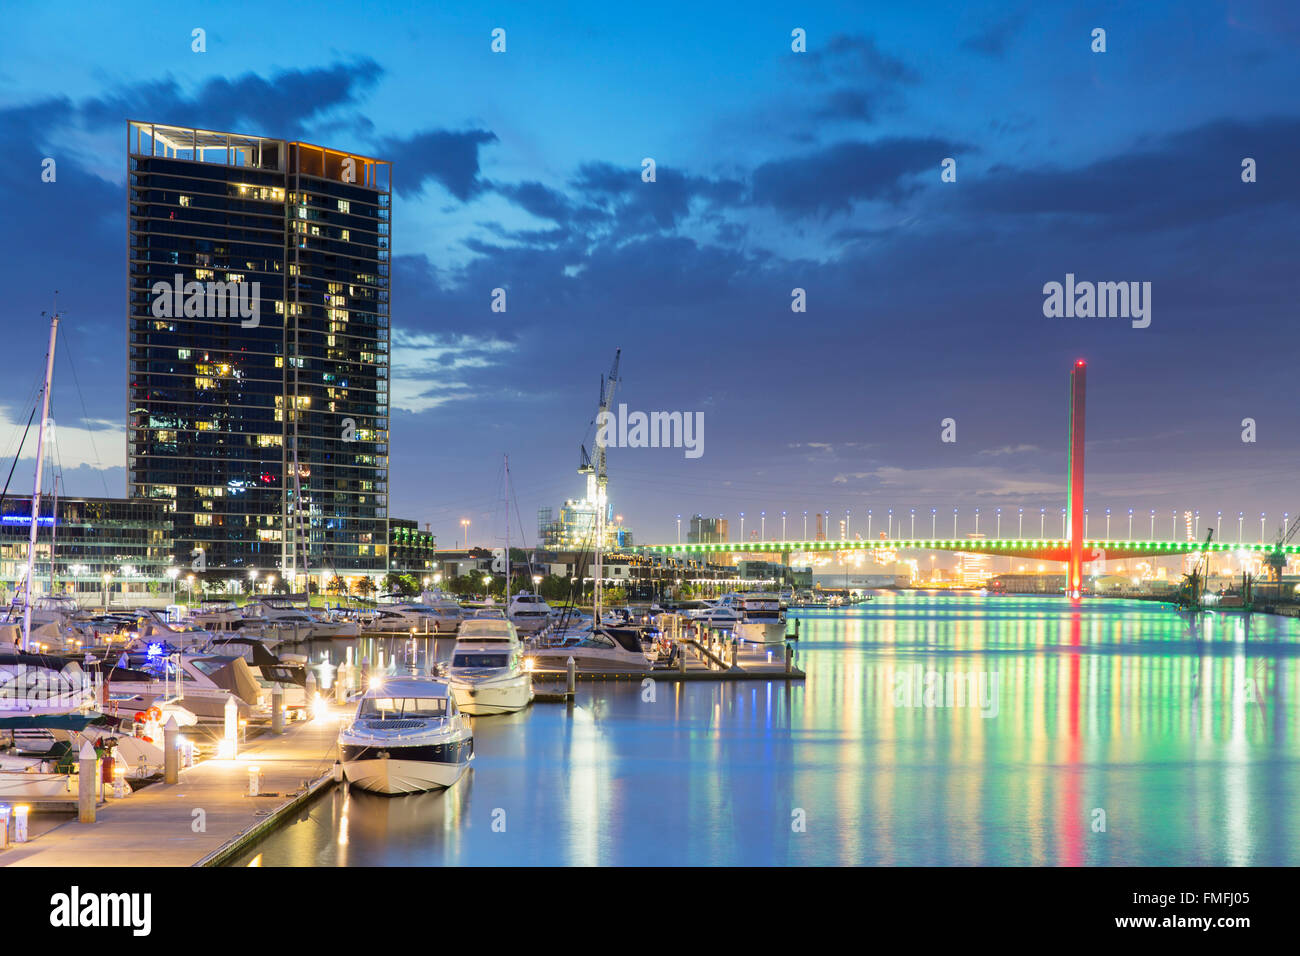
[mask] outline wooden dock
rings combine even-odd
[[[181,771],[178,784],[155,783],[120,799],[110,799],[99,805],[94,824],[80,824],[74,815],[62,823],[0,853],[0,866],[170,866],[219,865],[280,824],[319,792],[332,785],[339,721],[353,709],[325,704],[318,719],[288,724],[283,736],[273,736],[268,731],[247,740],[234,760],[208,759]],[[247,796],[250,767],[260,768],[259,796]]]
[[[782,644],[760,645],[742,643],[738,645],[734,666],[729,656],[730,652],[715,642],[712,646],[692,640],[682,640],[681,645],[685,652],[685,668],[678,666],[659,666],[644,672],[626,672],[576,673],[578,681],[634,680],[639,681],[647,678],[667,682],[705,681],[804,680],[807,674],[792,664],[787,671],[785,660],[786,646]],[[567,701],[565,670],[534,670],[535,701]]]

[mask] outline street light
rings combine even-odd
[[[1000,531],[1001,509],[1000,507],[996,509],[996,532],[995,537],[1000,539]]]
[[[765,529],[765,511],[761,511],[760,514],[761,521],[760,538],[761,540],[766,541]]]
[[[109,583],[112,577],[111,572],[105,572],[102,577],[103,578],[104,592],[104,599],[105,609],[107,610],[109,606],[109,598],[108,593]]]
[[[958,535],[958,509],[954,507],[953,512],[954,523],[953,528],[953,536],[955,540]]]
[[[681,516],[679,513],[676,517],[677,537],[677,544],[680,545],[681,543]]]
[[[1132,540],[1133,534],[1132,528],[1133,518],[1133,510],[1131,507],[1128,511],[1128,536],[1129,540]]]
[[[1019,514],[1018,517],[1018,539],[1023,541],[1023,507],[1018,509]]]
[[[745,539],[744,538],[744,520],[745,516],[744,512],[739,512],[740,522],[740,539],[742,543]]]
[[[176,581],[180,573],[180,569],[174,566],[168,568],[165,573],[169,577],[171,581],[172,603],[175,604],[176,598]]]
[[[1155,537],[1155,510],[1153,508],[1150,512],[1151,518],[1150,539],[1154,541]]]
[[[808,512],[805,510],[803,513],[803,540],[807,542],[807,518]]]
[[[1106,512],[1106,537],[1108,541],[1110,538],[1110,523],[1111,509],[1107,507]]]
[[[470,519],[464,518],[459,520],[462,528],[464,537],[464,541],[467,550],[469,549],[468,536],[471,523]]]
[[[937,518],[937,509],[932,508],[932,539],[937,538],[936,524]]]
[[[873,521],[872,509],[868,509],[868,539],[872,538],[872,519]]]
[[[787,513],[784,511],[782,511],[782,541],[787,540],[786,535],[786,519]]]
[[[909,538],[915,539],[915,510],[913,507],[910,511],[910,525]]]
[[[1040,540],[1045,540],[1045,508],[1040,508]]]
[[[256,595],[256,581],[259,571],[255,568],[250,568],[248,572],[250,584],[250,594],[254,596]]]

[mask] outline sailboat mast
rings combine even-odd
[[[46,423],[48,418],[55,352],[55,348],[59,319],[57,312],[52,318],[43,391],[41,422],[39,426],[33,498],[27,560],[27,571],[25,585],[25,604],[23,628],[23,650],[30,650],[31,612],[31,591],[35,565],[35,549],[38,530],[43,472]]]
[[[504,597],[508,605],[510,597],[511,571],[510,542],[510,517],[509,513],[510,495],[508,453],[504,457],[505,503],[506,526],[505,543],[505,564],[506,576]]]

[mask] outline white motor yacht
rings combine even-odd
[[[382,605],[375,608],[374,616],[367,629],[383,632],[414,632],[419,634],[449,632],[455,629],[443,626],[443,619],[435,609],[426,605],[417,603],[402,603],[391,605]]]
[[[387,794],[403,794],[450,787],[458,781],[473,759],[473,738],[468,722],[461,716],[447,683],[429,678],[396,676],[375,679],[361,699],[354,719],[341,730],[338,740],[345,779],[362,789]]]
[[[419,603],[432,609],[439,622],[439,631],[456,631],[461,621],[467,616],[464,610],[455,598],[439,590],[430,591],[426,590],[420,596]]]
[[[449,683],[459,709],[469,715],[489,715],[515,712],[527,706],[534,699],[531,676],[524,664],[523,648],[514,625],[510,621],[478,617],[462,623],[448,669]]]
[[[534,633],[547,625],[552,620],[552,611],[548,603],[541,597],[526,591],[520,591],[512,597],[507,608],[506,614],[509,619],[521,633]]]
[[[640,638],[633,628],[596,628],[589,625],[579,628],[566,629],[533,640],[527,651],[537,669],[564,671],[571,656],[575,662],[575,669],[581,673],[642,673],[651,670],[651,661],[642,648]]]
[[[195,625],[214,633],[236,630],[242,627],[245,620],[237,604],[233,601],[216,599],[204,599],[200,604],[199,608],[191,612],[190,619]]]
[[[776,593],[749,592],[731,596],[735,599],[732,605],[742,618],[733,627],[734,634],[738,639],[754,643],[770,644],[783,642],[786,636],[785,615],[780,597]]]
[[[317,639],[354,638],[360,635],[360,625],[355,621],[332,618],[307,608],[301,608],[286,599],[263,598],[244,606],[243,613],[246,622],[260,626],[268,635],[272,633],[283,641],[301,641]]]

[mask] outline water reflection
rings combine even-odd
[[[268,865],[491,864],[1059,864],[1297,864],[1297,821],[1289,808],[1300,787],[1295,731],[1300,627],[1290,619],[1232,614],[1183,615],[1153,604],[889,593],[861,609],[804,612],[800,656],[807,683],[658,683],[649,694],[638,683],[583,683],[576,707],[539,703],[523,714],[475,719],[477,761],[472,775],[448,792],[390,799],[366,794],[330,795],[246,856]],[[370,643],[361,653],[392,659],[393,648]],[[436,641],[425,653],[442,660],[452,642]]]

